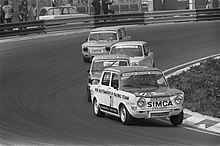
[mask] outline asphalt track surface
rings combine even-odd
[[[86,39],[88,32],[74,34],[56,36],[5,43],[0,43],[0,129],[0,144],[7,145],[24,145],[87,145],[220,145],[220,136],[219,136],[183,128],[191,125],[186,125],[174,127],[170,123],[163,120],[150,119],[137,121],[131,126],[125,126],[120,123],[119,119],[108,115],[103,118],[98,118],[94,116],[91,103],[87,102],[86,93],[86,81],[89,64],[83,62],[81,54],[81,45]],[[177,24],[150,26],[129,27],[127,29],[133,40],[146,40],[155,54],[156,66],[164,70],[199,58],[218,53],[220,53],[220,21],[214,22],[206,22]]]

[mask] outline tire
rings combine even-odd
[[[153,61],[153,68],[155,68],[155,61]]]
[[[120,115],[120,118],[121,122],[125,125],[129,125],[133,123],[133,118],[128,111],[124,105],[123,104],[120,108],[120,113],[119,111]]]
[[[94,114],[98,117],[103,117],[104,115],[105,114],[101,111],[96,99],[95,98],[93,104],[93,108]]]
[[[91,102],[91,93],[89,88],[87,84],[87,96],[88,102]]]
[[[177,115],[173,116],[170,117],[170,119],[171,123],[175,126],[183,124],[182,123],[184,118],[184,114],[182,110],[181,113]]]
[[[88,59],[86,59],[83,55],[83,61],[85,62],[89,62]]]

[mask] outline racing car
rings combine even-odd
[[[130,64],[129,57],[126,55],[118,54],[120,55],[100,55],[93,57],[90,67],[90,69],[86,72],[88,72],[87,85],[87,93],[88,101],[91,102],[91,98],[90,89],[91,84],[98,82],[99,82],[102,72],[105,68],[115,66],[129,66]]]
[[[119,42],[114,44],[111,48],[109,54],[125,54],[129,56],[130,58],[131,66],[142,66],[155,67],[154,54],[151,50],[150,52],[150,48],[147,42],[143,41],[122,41],[124,42]]]
[[[172,88],[170,87],[161,70],[156,68],[151,68],[144,66],[120,66],[118,67],[114,67],[106,68],[102,73],[100,80],[97,84],[93,84],[90,88],[94,114],[98,117],[104,116],[106,113],[120,118],[121,122],[126,125],[132,124],[134,119],[141,119],[156,118],[169,117],[171,123],[176,126],[182,124],[184,114],[183,112],[184,92],[178,89]]]
[[[96,28],[92,30],[91,31],[86,42],[82,44],[82,54],[84,62],[90,62],[95,55],[105,55],[109,53],[110,48],[114,43],[123,41],[130,40],[131,38],[131,36],[127,36],[126,32],[124,27],[120,26],[113,26],[111,27],[104,27]]]

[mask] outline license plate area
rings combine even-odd
[[[103,53],[103,49],[91,49],[90,52],[93,53]]]
[[[151,118],[154,118],[165,117],[169,116],[169,112],[151,112],[150,115]]]

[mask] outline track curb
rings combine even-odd
[[[193,112],[188,109],[184,109],[184,117],[183,124],[191,125],[200,129],[206,130],[212,132],[220,134],[220,118],[216,118],[209,116],[203,115],[196,112]],[[189,62],[172,68],[165,70],[164,73],[166,78],[177,75],[185,71],[189,70],[191,66],[196,66],[200,64],[200,62],[205,60],[211,57],[212,58],[220,58],[220,54],[216,54],[214,55],[213,55]]]

